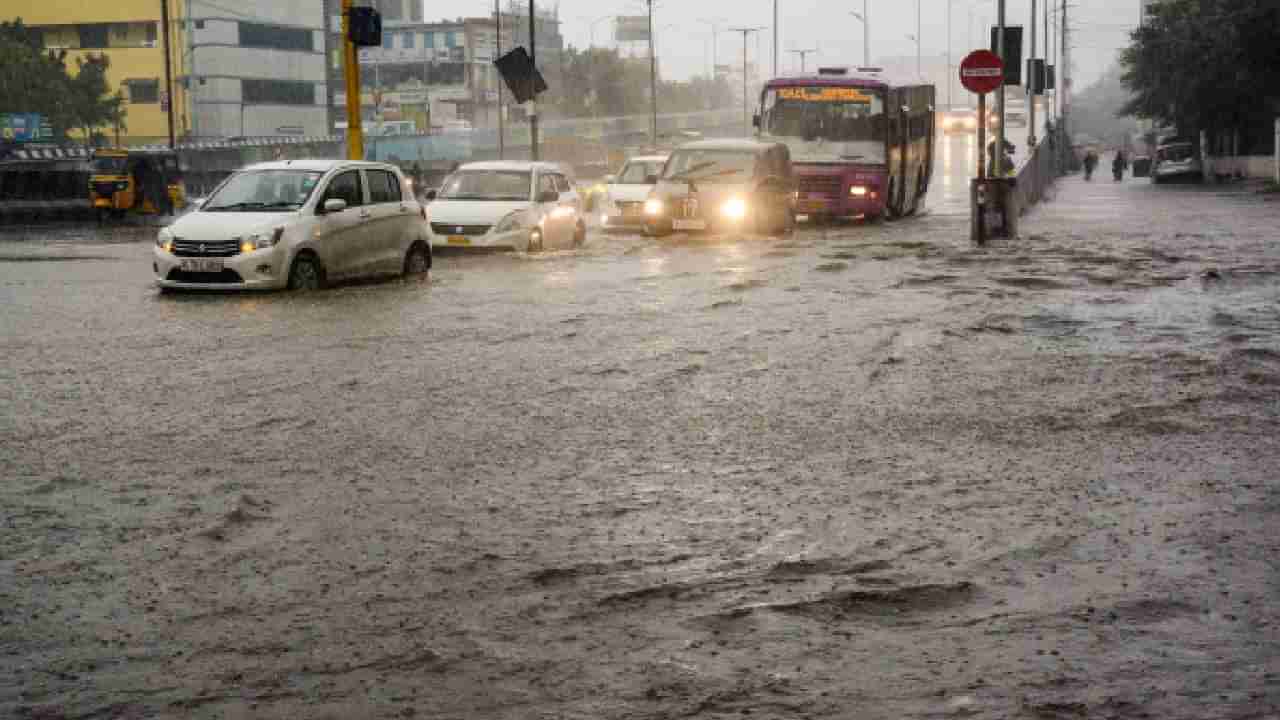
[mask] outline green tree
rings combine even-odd
[[[77,72],[68,85],[68,102],[76,127],[83,132],[85,138],[92,138],[99,128],[108,127],[114,130],[117,122],[122,122],[124,115],[124,99],[120,93],[111,94],[106,77],[111,62],[105,54],[89,54],[76,60]]]
[[[0,22],[0,113],[39,113],[52,125],[58,138],[64,138],[67,130],[76,126],[68,101],[70,79],[65,66],[65,52],[44,51],[40,38],[18,19],[12,22]]]
[[[1278,93],[1275,79],[1280,72],[1280,44],[1276,40],[1276,28],[1280,27],[1280,4],[1273,0],[1172,0],[1152,6],[1150,21],[1132,33],[1131,45],[1122,52],[1123,84],[1134,94],[1121,113],[1151,119],[1189,133],[1237,128],[1255,121],[1266,112]]]

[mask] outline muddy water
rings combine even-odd
[[[1056,200],[1025,219],[1023,240],[976,250],[964,242],[963,181],[943,174],[930,213],[892,226],[808,228],[789,239],[593,237],[580,253],[441,257],[430,282],[362,284],[310,295],[160,296],[148,287],[149,231],[62,227],[10,231],[0,242],[0,331],[4,339],[0,412],[0,716],[268,718],[937,717],[1258,717],[1280,712],[1276,593],[1280,258],[1273,239],[1280,206],[1239,191],[1065,181]]]

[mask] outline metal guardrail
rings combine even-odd
[[[1065,139],[1059,132],[1047,135],[1035,148],[1018,169],[1012,190],[1019,214],[1024,213],[1043,199],[1048,188],[1063,174],[1060,149],[1064,147]]]

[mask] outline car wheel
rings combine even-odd
[[[405,257],[404,266],[404,275],[408,276],[425,274],[429,271],[431,263],[429,253],[425,245],[419,242],[414,244],[409,250]]]
[[[322,289],[324,285],[323,271],[318,260],[310,256],[303,256],[295,259],[290,269],[288,285],[289,289],[301,291],[312,291]]]
[[[581,219],[579,219],[575,228],[573,239],[574,246],[579,248],[585,245],[587,232],[586,226]]]
[[[541,252],[544,247],[543,236],[542,231],[538,229],[534,229],[530,234],[527,251],[530,253]]]

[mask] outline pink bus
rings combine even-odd
[[[815,74],[775,78],[764,86],[756,125],[759,138],[787,143],[798,182],[797,213],[819,221],[838,217],[893,218],[909,215],[922,207],[932,175],[934,135],[934,86],[915,80],[898,82],[876,68],[823,67]]]

